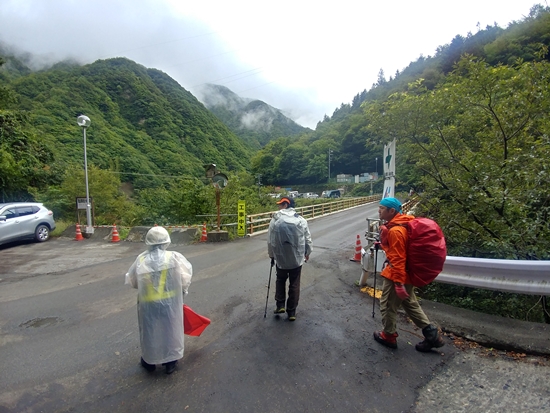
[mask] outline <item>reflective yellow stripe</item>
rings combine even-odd
[[[143,280],[148,283],[145,286],[145,294],[140,298],[145,302],[154,302],[175,297],[177,292],[174,290],[169,291],[165,291],[166,283],[166,278],[168,270],[167,267],[161,271],[158,287],[156,290],[152,283],[151,274],[144,274],[147,278]],[[171,257],[171,252],[166,252],[165,257],[165,264],[169,264],[168,263]],[[141,261],[142,263],[145,257],[141,257]]]

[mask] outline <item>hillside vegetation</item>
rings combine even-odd
[[[25,128],[38,137],[52,153],[54,163],[48,162],[48,169],[66,168],[68,164],[82,164],[82,132],[76,123],[76,116],[86,114],[93,122],[87,131],[88,161],[99,168],[122,172],[121,180],[132,183],[136,188],[155,187],[163,181],[152,175],[171,175],[187,177],[198,177],[204,174],[203,163],[214,163],[227,172],[245,170],[252,150],[237,137],[188,92],[167,75],[155,69],[148,69],[124,58],[102,60],[86,66],[61,64],[42,72],[14,71],[14,59],[9,59],[1,73],[3,84],[8,86],[15,99],[9,107],[25,116]],[[4,186],[4,192],[8,197],[12,190],[23,189]]]

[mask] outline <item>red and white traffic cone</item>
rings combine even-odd
[[[206,242],[207,240],[207,234],[206,223],[203,224],[201,239],[200,238],[200,242]]]
[[[119,242],[121,241],[119,235],[116,225],[114,223],[113,227],[112,232],[111,242]]]
[[[76,241],[80,241],[84,240],[84,236],[83,238],[81,231],[80,226],[77,222],[76,225],[76,235],[74,240]]]
[[[361,262],[361,255],[362,247],[360,237],[360,235],[357,235],[355,251],[355,253],[354,257],[350,259],[350,261],[359,262]]]

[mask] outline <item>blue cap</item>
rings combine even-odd
[[[393,208],[398,212],[402,213],[402,206],[401,202],[397,199],[393,197],[386,197],[388,198],[383,198],[380,202],[380,204],[388,208]]]

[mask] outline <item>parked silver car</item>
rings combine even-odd
[[[53,212],[40,203],[26,202],[14,202],[12,203],[0,203],[0,244],[23,239],[34,239],[39,242],[43,242],[49,239],[51,231],[55,229],[55,222],[53,216]]]

